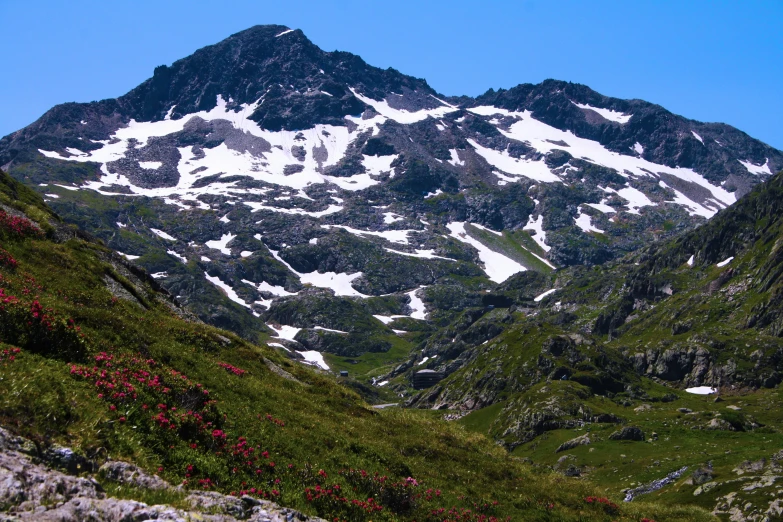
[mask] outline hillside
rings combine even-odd
[[[564,269],[549,277],[518,274],[484,298],[494,306],[466,308],[459,319],[431,337],[417,355],[385,377],[392,388],[409,389],[412,373],[427,368],[445,373],[446,379],[409,399],[410,406],[461,410],[464,425],[495,438],[516,455],[531,457],[537,462],[563,467],[561,459],[617,492],[688,465],[691,470],[710,468],[710,488],[684,476],[675,487],[659,493],[665,498],[691,502],[749,520],[776,507],[761,498],[736,493],[761,473],[776,473],[780,435],[781,337],[780,306],[783,176],[781,172],[695,231],[647,247],[603,267]],[[641,428],[640,443],[619,447],[623,458],[617,459],[618,444],[609,436],[624,427]],[[743,491],[766,491],[775,499],[774,485],[759,485]],[[568,441],[586,435],[588,440],[569,446]],[[726,505],[726,498],[733,498],[735,514]],[[701,396],[686,391],[719,394]]]
[[[584,501],[587,497],[604,496],[588,483],[528,466],[485,438],[424,412],[395,409],[374,409],[330,376],[287,359],[285,349],[250,343],[232,333],[207,326],[184,312],[155,280],[95,240],[59,220],[32,191],[0,173],[1,305],[0,310],[0,425],[14,434],[2,433],[0,505],[5,520],[54,518],[73,491],[24,492],[33,464],[24,472],[6,465],[20,451],[74,476],[88,476],[109,459],[129,460],[173,484],[183,484],[184,490],[151,489],[158,479],[126,483],[121,472],[96,476],[108,497],[185,507],[188,492],[207,491],[265,499],[330,519],[359,520],[493,520],[502,518],[548,520],[637,520],[643,516],[664,520],[709,520],[701,510],[645,504],[619,506]],[[26,495],[44,500],[20,504]],[[46,505],[34,514],[24,510]],[[58,481],[75,481],[60,473]]]

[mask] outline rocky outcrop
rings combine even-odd
[[[79,461],[74,452],[64,447],[56,447],[54,452],[47,450],[40,453],[31,441],[15,436],[0,427],[0,522],[79,522],[87,520],[94,522],[110,522],[152,520],[179,522],[189,520],[200,520],[212,522],[235,522],[239,520],[259,522],[321,521],[276,504],[246,496],[240,498],[212,492],[188,492],[175,488],[159,477],[148,474],[136,466],[125,462],[109,461],[102,466],[97,477],[69,475],[50,466],[65,464],[66,468]],[[190,509],[180,509],[165,505],[148,505],[142,502],[107,496],[99,480],[110,480],[140,489],[172,491],[172,496],[181,495]]]
[[[569,450],[582,445],[588,445],[592,442],[589,434],[585,434],[578,437],[572,439],[563,443],[557,448],[556,453]]]
[[[609,437],[610,440],[633,441],[644,441],[645,437],[644,433],[642,429],[638,427],[625,427],[620,430],[613,432]]]

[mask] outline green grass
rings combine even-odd
[[[472,433],[456,423],[445,423],[437,412],[398,409],[374,411],[354,392],[340,385],[337,378],[320,374],[261,344],[253,344],[231,333],[202,324],[184,322],[145,281],[126,276],[121,279],[142,299],[144,306],[113,296],[103,284],[104,275],[120,271],[103,246],[75,238],[60,244],[41,239],[5,241],[3,246],[18,262],[18,268],[0,267],[0,289],[18,298],[20,311],[37,299],[55,320],[72,319],[84,335],[85,355],[65,350],[50,354],[22,334],[17,340],[24,349],[13,359],[0,359],[0,423],[17,433],[45,444],[58,441],[85,455],[130,460],[150,471],[160,469],[161,476],[175,485],[188,478],[190,487],[198,487],[197,479],[210,479],[218,492],[239,491],[245,481],[267,490],[278,489],[277,502],[315,514],[347,517],[345,512],[307,502],[303,488],[320,483],[338,483],[351,492],[349,479],[340,471],[352,468],[389,476],[392,482],[414,476],[420,484],[415,491],[439,489],[443,494],[429,502],[419,498],[413,511],[384,510],[372,520],[427,520],[430,508],[476,509],[474,504],[499,503],[486,509],[493,516],[524,520],[637,520],[641,512],[659,520],[709,520],[707,513],[662,506],[622,506],[617,514],[606,513],[584,503],[584,497],[601,493],[593,485],[529,467],[480,434]],[[80,377],[79,373],[107,363],[120,375],[148,367],[172,392],[136,384],[141,394],[137,399],[99,396],[98,379]],[[259,461],[267,471],[258,479],[220,448],[209,430],[218,427],[232,445],[246,435],[250,444],[270,454]],[[176,423],[173,406],[202,412],[213,424],[206,432],[169,432],[152,419],[152,412],[168,411]],[[181,502],[179,494],[145,492],[107,483],[109,493],[150,502]],[[379,359],[362,361],[367,376],[374,365],[390,363],[410,351],[410,344],[400,337],[389,354],[370,354]],[[214,403],[193,406],[191,391],[205,389]],[[269,362],[291,374],[297,381],[278,376]],[[226,363],[245,371],[240,377],[219,366]],[[110,364],[95,357],[103,351],[115,358]],[[365,484],[354,495],[373,494]],[[0,322],[14,319],[0,312]],[[267,462],[273,460],[278,465],[273,472]],[[194,466],[193,476],[187,477],[189,464]]]
[[[330,367],[335,371],[345,370],[350,372],[355,378],[365,380],[388,372],[395,366],[408,358],[413,345],[402,337],[394,335],[384,339],[391,342],[392,348],[386,352],[368,352],[355,357],[344,357],[331,354],[325,354],[325,358]]]
[[[46,444],[55,440],[83,454],[130,460],[178,485],[185,479],[190,464],[197,470],[191,480],[211,478],[217,491],[238,491],[245,477],[227,457],[202,440],[192,448],[193,435],[172,436],[157,426],[140,402],[184,404],[189,392],[145,392],[137,401],[99,397],[94,382],[72,373],[73,364],[93,367],[97,353],[106,352],[116,358],[116,370],[121,371],[134,357],[166,380],[173,369],[209,390],[215,408],[213,418],[232,445],[242,435],[277,463],[277,470],[252,481],[266,490],[278,488],[277,502],[309,512],[330,516],[334,511],[308,503],[302,490],[320,482],[316,470],[323,469],[329,481],[350,487],[341,470],[355,468],[390,476],[391,481],[414,477],[421,483],[418,490],[439,489],[443,495],[410,513],[385,511],[373,520],[424,519],[429,506],[474,509],[474,503],[497,501],[500,505],[488,508],[494,516],[537,520],[636,519],[638,507],[622,508],[616,516],[596,511],[582,499],[596,492],[592,485],[528,467],[480,434],[471,433],[458,424],[443,422],[437,413],[395,409],[374,411],[355,393],[339,385],[336,378],[316,373],[262,344],[252,344],[230,333],[201,324],[183,322],[144,281],[125,278],[146,305],[114,298],[103,284],[103,276],[119,269],[109,263],[105,247],[77,239],[58,244],[45,240],[6,241],[3,246],[20,263],[16,269],[0,268],[0,285],[7,295],[16,295],[23,304],[37,298],[53,317],[72,319],[84,335],[88,355],[76,361],[66,352],[48,355],[31,345],[14,358],[0,360],[0,423],[15,432]],[[107,483],[108,493],[151,502],[181,502],[180,494],[143,492]],[[645,515],[671,514],[670,520],[694,520],[691,510],[648,506]],[[401,338],[386,357],[403,357],[411,346]],[[277,376],[266,360],[292,375],[298,382]],[[224,362],[247,372],[240,377],[218,366]],[[363,361],[367,373],[383,360]],[[710,520],[706,514],[699,513],[695,520]],[[267,414],[282,425],[269,422]]]

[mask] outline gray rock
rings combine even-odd
[[[591,441],[589,434],[585,434],[578,437],[572,439],[563,443],[557,448],[556,453],[569,450],[581,445],[590,445]]]
[[[712,430],[734,431],[734,429],[730,423],[720,418],[713,418],[707,425],[705,429]]]
[[[33,461],[31,457],[18,450],[35,448],[30,441],[16,437],[0,427],[0,506],[4,512],[0,514],[0,522],[83,522],[125,522],[151,520],[178,522],[197,520],[212,522],[235,522],[239,520],[261,522],[322,521],[273,503],[248,497],[237,498],[213,492],[194,492],[184,499],[193,510],[184,510],[165,505],[150,506],[138,501],[108,497],[94,478],[72,476]],[[100,468],[101,476],[142,489],[162,490],[172,488],[166,481],[146,473],[135,465],[117,461],[109,461]],[[45,450],[67,460],[76,454],[68,448],[54,446]]]
[[[644,441],[645,437],[644,433],[642,429],[638,427],[625,427],[620,430],[613,432],[609,437],[610,440],[621,440],[640,441]]]
[[[109,461],[99,468],[99,474],[107,479],[124,484],[139,488],[153,490],[163,490],[172,488],[170,484],[156,475],[151,476],[135,465],[119,461]]]
[[[713,480],[713,471],[712,464],[708,463],[707,467],[696,469],[693,473],[691,479],[694,485],[700,485]]]

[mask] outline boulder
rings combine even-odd
[[[640,441],[644,441],[645,437],[644,433],[642,429],[638,427],[625,427],[620,430],[613,432],[609,437],[610,440],[619,440]]]
[[[569,450],[581,445],[590,445],[591,441],[589,434],[585,434],[578,437],[572,439],[563,443],[556,449],[556,453]]]

